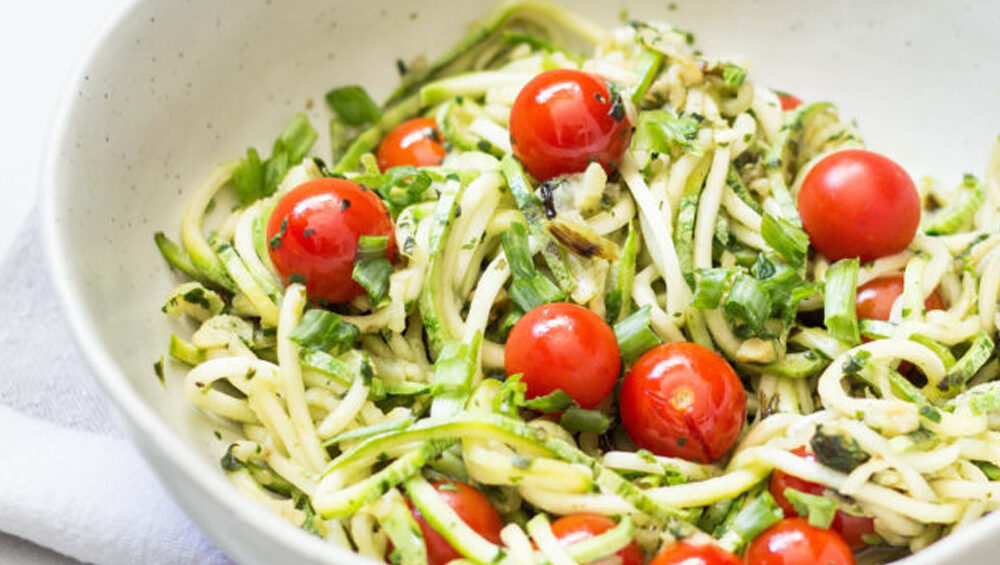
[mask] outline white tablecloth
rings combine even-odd
[[[0,562],[16,564],[67,564],[80,563],[47,548],[53,548],[89,561],[109,563],[146,563],[175,562],[224,563],[228,561],[186,518],[168,498],[134,449],[120,437],[96,386],[73,345],[45,272],[33,209],[37,198],[39,165],[54,109],[78,59],[97,33],[128,0],[0,2],[0,67],[8,79],[0,91],[0,222],[0,410],[0,486]],[[174,546],[190,553],[172,558],[157,551],[169,552]]]

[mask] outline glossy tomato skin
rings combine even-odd
[[[629,141],[632,127],[625,116],[620,101],[613,100],[607,84],[597,76],[571,69],[557,69],[544,72],[532,79],[519,93],[511,109],[509,126],[513,152],[529,173],[541,182],[559,175],[583,171],[591,161],[596,160],[609,173],[616,168]]]
[[[399,166],[411,166],[418,167],[438,165],[443,161],[446,152],[441,140],[442,136],[435,120],[428,118],[414,118],[401,124],[388,133],[382,141],[377,150],[376,157],[380,169],[384,172],[391,168]]]
[[[886,157],[869,151],[852,149],[835,152],[820,160],[805,176],[798,197],[798,206],[803,226],[815,248],[830,260],[858,257],[865,262],[902,251],[912,240],[920,222],[920,200],[912,180],[903,168]]]
[[[857,291],[856,310],[858,318],[887,321],[890,315],[893,303],[904,291],[904,280],[902,275],[895,275],[875,279],[860,286]],[[925,307],[927,311],[944,309],[944,303],[936,289],[925,300]]]
[[[849,514],[838,510],[831,525],[831,529],[839,534],[852,551],[857,551],[868,547],[868,543],[863,538],[874,534],[874,519],[870,517]]]
[[[813,527],[804,518],[785,518],[761,534],[750,543],[745,555],[746,565],[855,565],[854,557],[849,547],[839,535],[832,531]]]
[[[500,532],[503,526],[501,517],[490,501],[478,490],[464,483],[456,481],[435,481],[431,483],[438,493],[466,524],[491,543],[500,544]],[[408,501],[412,515],[421,529],[427,549],[428,565],[443,565],[462,556],[448,541],[432,528],[419,511]]]
[[[779,100],[781,107],[783,111],[789,111],[795,109],[803,103],[801,99],[791,94],[783,93],[779,95]]]
[[[695,545],[685,542],[680,542],[665,549],[652,560],[649,565],[742,565],[744,561],[714,544]]]
[[[309,298],[336,303],[348,301],[362,294],[365,290],[351,278],[359,238],[363,235],[388,237],[387,256],[392,261],[396,252],[393,224],[384,205],[377,195],[348,180],[332,178],[323,178],[309,181],[291,190],[282,197],[271,214],[267,228],[269,256],[285,284],[304,280]]]
[[[562,545],[566,546],[598,536],[615,527],[616,523],[611,519],[601,515],[581,513],[564,516],[553,522],[551,528],[553,533]],[[621,565],[643,565],[643,557],[641,551],[635,542],[631,542],[612,556],[583,565],[610,565],[614,563]]]
[[[511,330],[505,348],[505,368],[508,375],[521,374],[528,398],[544,396],[561,389],[584,409],[596,408],[612,391],[620,372],[620,353],[613,330],[602,318],[587,308],[569,303],[554,303],[536,307],[524,315]]]
[[[772,474],[769,485],[770,492],[777,503],[781,508],[786,517],[793,517],[797,516],[793,506],[783,493],[786,488],[791,488],[805,493],[819,496],[823,494],[825,490],[823,486],[788,474],[776,469]],[[803,447],[793,449],[791,453],[809,460],[815,460],[814,456]]]
[[[824,486],[790,475],[779,470],[775,470],[771,477],[769,485],[770,492],[777,503],[782,509],[786,517],[797,517],[798,515],[790,501],[784,495],[785,489],[790,488],[809,494],[822,497],[826,490]],[[839,533],[852,550],[858,550],[867,546],[863,539],[864,536],[874,533],[874,521],[871,517],[854,515],[838,510],[831,525],[831,529]],[[815,456],[803,447],[793,449],[791,453],[810,460],[815,460]]]
[[[620,392],[620,416],[628,434],[638,446],[664,456],[673,456],[707,463],[717,460],[727,453],[735,443],[745,422],[746,394],[734,370],[721,356],[696,343],[676,342],[657,346],[640,357],[626,376]]]

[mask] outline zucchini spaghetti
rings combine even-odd
[[[381,107],[357,85],[328,92],[332,160],[309,153],[318,135],[304,115],[295,116],[265,159],[255,150],[214,170],[188,200],[177,244],[159,232],[155,241],[169,264],[188,278],[167,297],[164,313],[193,320],[192,333],[170,337],[169,357],[186,368],[183,392],[192,405],[229,426],[239,438],[221,453],[221,467],[241,491],[312,534],[376,560],[406,564],[646,562],[668,565],[694,554],[717,563],[768,563],[768,537],[792,529],[834,563],[886,560],[921,549],[1000,505],[1000,368],[995,351],[1000,295],[1000,152],[995,150],[982,178],[966,174],[957,186],[911,181],[900,165],[865,149],[857,129],[826,102],[805,102],[752,81],[741,61],[708,57],[693,47],[691,35],[666,24],[633,21],[610,32],[562,8],[531,0],[505,3],[442,58],[408,72]],[[237,202],[206,237],[207,214],[225,196]]]

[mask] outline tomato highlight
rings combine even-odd
[[[625,115],[620,95],[610,89],[603,79],[581,71],[569,69],[558,69],[542,72],[525,85],[518,95],[511,109],[509,124],[513,153],[533,177],[542,182],[559,175],[581,172],[593,161],[597,162],[609,173],[616,168],[629,141],[632,127]]]
[[[698,344],[682,342],[674,342],[655,347],[638,359],[624,379],[619,400],[620,416],[628,434],[638,446],[660,455],[677,457],[708,463],[720,459],[733,447],[745,422],[746,395],[742,384],[732,367],[719,355]]]
[[[802,518],[785,518],[765,531],[751,542],[746,552],[745,559],[747,565],[854,565],[855,561],[853,554],[845,541],[835,532],[814,527]]]
[[[554,303],[540,306],[526,313],[511,330],[505,348],[505,367],[507,375],[522,374],[522,381],[526,386],[526,398],[534,398],[562,390],[584,409],[592,409],[605,400],[611,393],[619,375],[621,362],[618,344],[612,329],[602,318],[587,308],[570,303]]]
[[[417,167],[441,165],[446,153],[442,140],[442,136],[435,120],[428,118],[414,118],[402,123],[387,134],[377,149],[376,158],[382,172],[394,167],[403,166],[412,166]]]
[[[348,180],[333,178],[320,178],[305,183],[289,191],[279,200],[268,221],[267,232],[269,257],[286,285],[295,282],[304,283],[311,299],[337,303],[349,301],[364,293],[364,289],[351,278],[359,239],[362,236],[387,236],[386,256],[391,262],[395,257],[396,249],[393,223],[381,199],[374,193]]]
[[[862,263],[903,251],[912,241],[920,222],[920,199],[912,180],[903,168],[885,156],[865,150],[852,149],[832,153],[816,163],[806,175],[798,195],[798,205],[803,227],[815,248],[830,260],[858,257]]]

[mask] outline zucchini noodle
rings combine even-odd
[[[774,470],[820,485],[837,509],[874,518],[874,532],[865,542],[914,552],[1000,507],[1000,368],[994,352],[1000,305],[1000,145],[981,179],[967,175],[953,191],[931,182],[918,187],[923,204],[921,227],[906,250],[859,265],[832,261],[788,242],[805,237],[795,204],[804,177],[821,158],[840,150],[865,146],[854,126],[825,101],[783,111],[778,92],[752,81],[737,61],[701,55],[683,32],[665,24],[635,22],[611,32],[553,4],[524,0],[507,2],[443,58],[409,74],[379,113],[361,126],[334,121],[335,162],[331,169],[313,155],[296,162],[266,161],[270,179],[247,180],[250,157],[218,166],[191,195],[179,229],[180,246],[158,233],[156,242],[169,262],[188,277],[169,297],[163,312],[191,322],[170,339],[170,357],[186,370],[181,389],[188,402],[239,438],[218,448],[223,468],[238,489],[309,533],[377,560],[427,564],[426,542],[409,510],[413,506],[470,563],[572,565],[607,558],[635,540],[648,557],[682,539],[716,543],[734,552],[747,544],[733,517],[767,496],[767,480]],[[635,448],[617,419],[616,397],[594,409],[612,425],[605,431],[571,427],[562,419],[511,403],[504,368],[506,333],[521,314],[522,284],[541,278],[552,296],[586,306],[612,324],[640,319],[655,342],[694,341],[719,352],[736,368],[747,390],[748,416],[736,449],[712,465],[659,456]],[[397,250],[383,292],[332,306],[311,300],[302,281],[282,280],[269,254],[268,221],[280,197],[304,182],[327,176],[345,177],[375,191],[389,204]],[[609,172],[596,163],[538,186],[511,155],[510,107],[527,81],[554,67],[585,70],[606,80],[634,131],[619,163]],[[386,133],[407,118],[436,117],[448,153],[441,164],[394,175],[379,169],[373,153]],[[464,522],[431,482],[450,478],[480,486],[506,521],[498,540],[488,540]],[[853,307],[837,312],[839,284],[863,285],[887,277],[901,277],[903,290],[885,321],[858,320]],[[581,512],[610,516],[616,525],[605,533],[566,545],[555,536],[549,517]],[[735,286],[746,279],[768,296],[763,319],[751,324]],[[240,201],[226,220],[208,227],[211,208],[233,188]],[[275,146],[286,158],[305,134],[290,127]],[[525,255],[535,278],[527,281],[518,254]],[[936,293],[943,297],[944,309],[927,310]],[[815,460],[792,453],[811,444]],[[247,197],[244,186],[265,187]],[[512,248],[518,232],[527,243]]]

